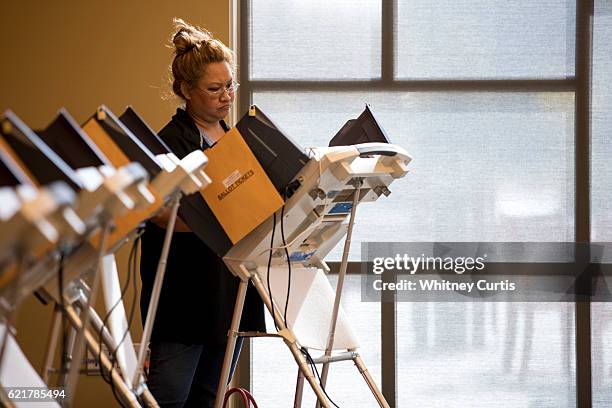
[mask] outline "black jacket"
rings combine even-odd
[[[221,259],[192,232],[175,232],[173,236],[158,309],[151,339],[153,341],[180,342],[190,344],[222,344],[226,342],[238,287],[239,279],[232,275]],[[143,322],[145,321],[158,262],[163,243],[165,230],[149,222],[142,237],[142,252],[140,266],[142,289],[140,303]],[[158,133],[161,138],[178,157],[182,158],[193,151],[200,148],[200,139],[199,130],[189,115],[182,109],[178,109],[172,120]],[[247,331],[265,331],[265,323],[262,300],[251,285],[248,289],[242,316],[240,330]],[[225,130],[229,130],[225,122],[220,121]],[[210,147],[204,140],[204,149]]]

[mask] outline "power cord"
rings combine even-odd
[[[330,398],[322,384],[322,381],[317,368],[312,357],[308,351],[305,347],[301,347],[301,351],[304,355],[309,363],[310,366],[313,373],[314,374],[315,374],[319,381],[319,383],[325,395],[332,404],[337,408],[339,408],[339,406]]]
[[[288,246],[286,243],[284,232],[284,215],[285,205],[282,206],[281,213],[281,234],[287,262],[288,272],[287,292],[286,299],[284,314],[284,323],[286,327],[288,326],[287,321],[287,313],[289,301],[291,285],[292,275],[291,263],[288,250]],[[315,363],[307,349],[305,347],[301,347],[301,351],[306,357],[309,362],[311,369],[316,375],[319,381],[320,386],[328,400],[337,408],[339,408],[337,404],[330,398],[322,383],[318,370]],[[284,196],[286,199],[287,193],[285,189]]]
[[[278,248],[274,248],[274,240],[276,225],[276,212],[273,213],[273,226],[271,235],[270,248],[264,251],[268,251],[267,278],[267,285],[268,293],[273,309],[274,307],[274,303],[271,289],[270,276],[272,256],[273,250],[283,248],[285,252],[288,270],[287,292],[283,318],[283,322],[286,328],[287,326],[287,317],[291,286],[292,274],[291,263],[288,248],[299,236],[287,245],[284,232],[284,217],[285,205],[284,203],[281,209],[280,220],[281,234],[283,246]],[[325,395],[332,404],[337,408],[339,407],[329,396],[323,385],[317,368],[315,363],[307,349],[305,347],[301,347],[301,351],[305,356],[310,366],[313,373],[317,376],[320,385]],[[283,193],[283,198],[286,199],[288,195],[288,191],[286,187]],[[273,319],[276,330],[280,331],[275,319]]]
[[[68,339],[66,334],[67,330],[66,320],[64,317],[65,304],[64,293],[64,279],[65,281],[64,273],[65,259],[66,253],[65,248],[61,248],[59,252],[58,276],[59,300],[60,310],[62,315],[61,322],[61,328],[62,334],[60,356],[60,373],[67,365],[67,353],[68,345],[67,343]]]
[[[128,289],[131,277],[131,262],[133,256],[134,246],[130,250],[128,261],[128,269],[125,283],[121,290],[121,294],[119,298],[113,305],[109,310],[103,319],[101,327],[98,334],[100,344],[103,344],[103,332],[107,327],[108,321],[110,317],[115,309],[123,300]],[[105,373],[102,369],[101,364],[99,367],[101,376],[107,383],[111,384],[111,376],[107,377]],[[102,348],[100,348],[97,359],[100,360],[102,352]]]
[[[129,316],[126,329],[122,336],[120,340],[113,351],[112,355],[112,359],[113,363],[111,367],[110,374],[112,379],[112,375],[117,359],[117,353],[119,349],[127,337],[129,333],[130,329],[135,313],[137,294],[137,281],[136,276],[137,262],[138,256],[137,258],[138,245],[141,235],[138,235],[134,242],[131,253],[130,264],[127,269],[131,269],[133,295],[132,304],[131,302]],[[115,388],[113,383],[113,392],[115,395]]]
[[[269,254],[267,268],[267,285],[268,293],[273,310],[274,308],[274,304],[272,296],[271,286],[270,279],[270,275],[272,255],[272,250],[274,243],[274,238],[276,226],[276,212],[274,212],[273,217],[273,225],[271,237],[270,249]],[[274,324],[277,331],[279,331],[279,328],[274,318],[273,320]]]
[[[286,327],[288,326],[287,315],[289,301],[290,295],[292,272],[290,259],[288,249],[286,243],[284,231],[284,215],[285,205],[282,206],[281,213],[281,235],[285,253],[287,262],[288,272],[287,290],[285,306],[284,311],[284,323]],[[285,199],[287,195],[287,191],[285,190],[284,195]]]
[[[98,334],[99,336],[100,347],[97,359],[101,362],[101,358],[103,339],[103,333],[107,326],[110,317],[115,309],[124,299],[128,289],[130,282],[132,282],[134,296],[130,308],[130,312],[127,327],[120,341],[109,356],[111,367],[107,377],[101,365],[99,367],[101,376],[111,387],[113,395],[119,404],[123,407],[125,406],[117,393],[114,383],[112,380],[112,376],[117,358],[117,352],[129,332],[134,316],[137,291],[137,285],[135,275],[137,259],[137,248],[144,230],[139,230],[131,248],[128,260],[128,269],[125,283],[121,290],[121,294],[119,298],[108,311],[103,320],[102,325]]]

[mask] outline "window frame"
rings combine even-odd
[[[592,63],[592,26],[594,7],[594,0],[576,1],[576,18],[574,74],[563,79],[435,80],[409,80],[395,79],[395,21],[397,13],[397,0],[381,0],[381,78],[373,80],[322,80],[312,81],[290,80],[250,80],[249,76],[251,0],[232,0],[237,11],[239,78],[241,89],[237,104],[239,112],[247,112],[252,102],[252,96],[255,91],[315,91],[319,90],[354,91],[375,91],[476,92],[573,92],[575,96],[574,162],[575,166],[574,177],[575,195],[574,208],[575,242],[591,243],[590,206],[591,73]],[[592,393],[591,306],[590,301],[575,301],[576,407],[592,407]],[[397,406],[396,355],[396,304],[392,302],[382,302],[381,309],[381,388],[391,407]],[[244,355],[239,372],[241,385],[250,388],[251,384],[251,348],[245,341]],[[349,262],[347,273],[360,273],[360,263]],[[333,274],[338,272],[340,262],[329,262]]]

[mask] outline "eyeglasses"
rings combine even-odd
[[[201,91],[212,97],[219,98],[227,92],[229,96],[233,95],[240,85],[237,81],[231,80],[233,81],[224,86],[217,86],[211,87],[204,89],[197,87],[196,88]]]

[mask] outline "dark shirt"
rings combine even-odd
[[[180,342],[190,344],[225,344],[233,312],[239,281],[228,269],[220,257],[192,232],[174,232],[172,240],[161,295],[151,339],[153,341]],[[140,266],[142,283],[141,302],[142,321],[145,321],[160,254],[166,230],[149,221],[142,237],[142,252]],[[178,157],[182,158],[193,151],[200,148],[201,138],[197,127],[189,115],[182,109],[178,109],[172,119],[159,133],[160,137]],[[265,322],[263,310],[263,302],[253,287],[249,285],[242,316],[240,330],[247,331],[265,331]],[[229,130],[225,122],[219,122],[225,130]],[[204,140],[204,149],[211,147]]]

